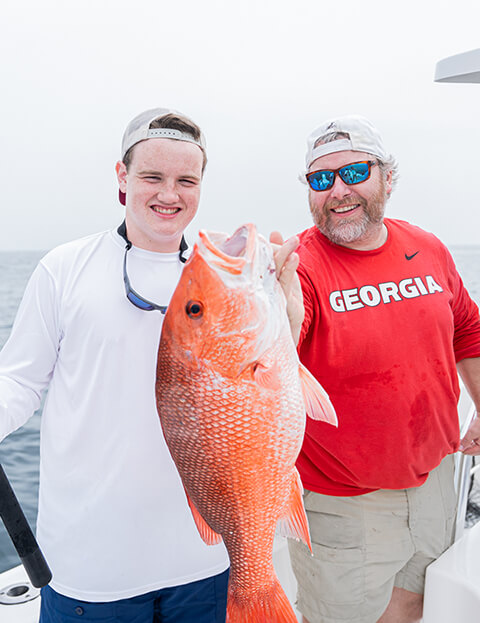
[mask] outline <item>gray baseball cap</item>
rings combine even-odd
[[[205,154],[206,152],[206,142],[203,134],[201,132],[199,140],[194,139],[191,135],[175,129],[161,128],[150,129],[149,126],[154,120],[169,114],[179,115],[185,119],[190,120],[184,114],[173,109],[159,108],[154,108],[143,112],[136,116],[128,125],[123,136],[121,152],[121,160],[125,156],[126,152],[134,145],[140,141],[152,138],[166,138],[194,143],[200,147]]]

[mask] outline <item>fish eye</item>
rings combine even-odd
[[[199,318],[203,316],[203,306],[201,302],[197,301],[189,301],[186,305],[185,311],[190,318]]]

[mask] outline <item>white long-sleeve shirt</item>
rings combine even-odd
[[[111,601],[193,581],[219,573],[228,568],[228,557],[224,545],[208,546],[203,543],[194,524],[179,477],[164,440],[156,408],[154,387],[158,346],[163,316],[159,311],[147,312],[137,309],[125,297],[122,269],[125,241],[113,230],[65,244],[48,253],[40,262],[29,281],[10,336],[0,355],[0,440],[23,424],[39,406],[43,389],[49,388],[42,416],[40,444],[40,483],[37,534],[41,548],[53,572],[52,588],[67,596],[89,601]],[[161,305],[167,305],[183,269],[177,253],[160,254],[133,247],[128,253],[128,273],[134,290]]]

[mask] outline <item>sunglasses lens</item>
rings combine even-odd
[[[334,171],[325,170],[323,171],[317,171],[307,175],[307,179],[310,186],[314,191],[323,191],[328,189],[333,185],[334,175]]]
[[[370,170],[368,162],[362,162],[348,165],[339,170],[338,173],[341,178],[345,184],[349,185],[353,185],[365,181],[369,176]]]
[[[131,292],[131,291],[127,293],[127,297],[130,302],[137,307],[143,310],[150,311],[154,309],[151,303],[149,303],[136,296],[133,292]]]

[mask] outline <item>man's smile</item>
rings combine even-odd
[[[171,215],[175,214],[180,211],[180,208],[176,207],[167,207],[156,205],[152,205],[151,208],[154,212],[165,215]]]
[[[330,210],[336,214],[341,214],[353,211],[354,210],[359,207],[360,207],[360,203],[356,203],[356,204],[338,207],[337,208],[333,208]]]

